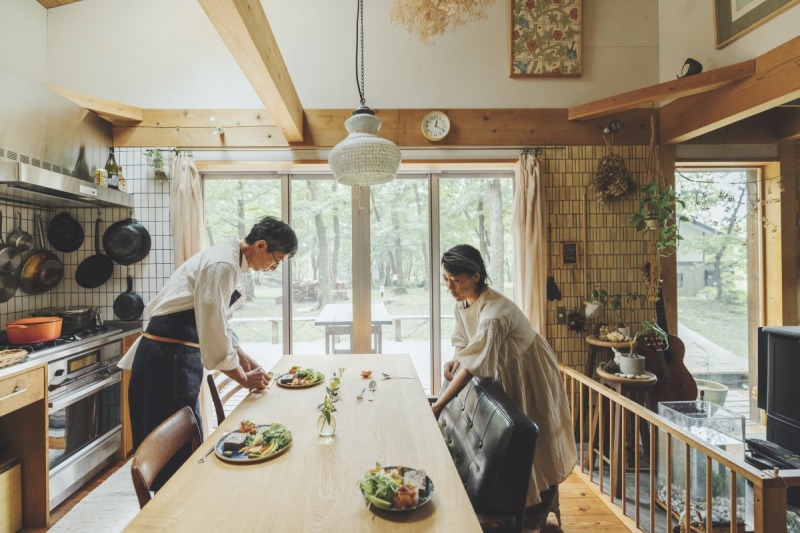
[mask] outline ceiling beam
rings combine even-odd
[[[726,86],[753,75],[755,71],[755,60],[750,60],[739,63],[715,69],[702,73],[673,80],[648,87],[631,91],[585,104],[570,107],[568,111],[569,120],[581,120],[606,116],[625,110],[651,105],[664,101],[706,92]]]
[[[80,1],[81,0],[36,0],[39,4],[48,9],[57,7]]]
[[[660,113],[660,143],[665,144],[680,143],[754,115],[800,97],[800,36],[756,58],[756,73],[751,77],[736,84],[718,89],[714,91],[682,98],[661,108]]]
[[[260,1],[256,0],[198,0],[207,15],[268,111],[274,118],[286,139],[293,143],[303,141],[303,109]]]
[[[58,87],[53,85],[45,84],[45,87],[84,108],[94,112],[99,116],[112,124],[118,124],[123,123],[127,124],[141,122],[143,115],[143,109],[125,104],[95,97]]]
[[[304,142],[288,142],[277,125],[264,110],[145,110],[142,122],[136,125],[114,125],[112,143],[116,146],[173,146],[185,148],[256,148],[279,147],[289,149],[310,148],[329,149],[347,137],[344,122],[352,113],[351,109],[305,110]],[[453,128],[444,140],[432,143],[423,137],[420,126],[423,117],[430,109],[393,109],[375,110],[384,123],[379,134],[404,148],[469,147],[515,148],[528,146],[559,145],[604,145],[602,131],[606,124],[604,118],[577,122],[568,120],[566,108],[555,109],[445,109]],[[613,137],[616,145],[648,145],[650,136],[650,118],[656,111],[648,109],[637,109],[620,113],[618,117],[626,127]],[[214,135],[207,117],[212,114],[219,118],[224,130],[224,135]]]

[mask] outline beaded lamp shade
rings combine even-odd
[[[394,179],[400,165],[401,155],[399,148],[392,142],[378,136],[378,132],[381,126],[381,121],[367,106],[360,106],[344,124],[349,133],[347,137],[333,148],[329,156],[329,163],[336,180],[341,184],[353,186],[375,185],[385,183]]]

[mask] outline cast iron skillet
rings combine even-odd
[[[61,212],[50,220],[48,228],[48,238],[54,249],[67,253],[77,251],[84,242],[84,232],[82,226],[66,212]]]
[[[105,231],[103,238],[103,246],[106,253],[116,262],[123,265],[130,265],[140,261],[149,254],[151,243],[151,238],[147,229],[136,220],[128,218],[114,223]]]
[[[100,248],[100,227],[101,219],[98,217],[95,224],[95,244],[96,254],[83,260],[79,265],[76,271],[76,281],[81,287],[88,288],[95,288],[100,286],[107,282],[111,277],[113,273],[113,262],[111,258],[101,253]]]
[[[123,320],[127,321],[136,320],[141,317],[144,308],[144,304],[141,296],[133,291],[133,280],[129,269],[127,277],[127,290],[116,298],[113,305],[113,309],[116,316]]]

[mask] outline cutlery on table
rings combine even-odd
[[[384,379],[416,379],[412,377],[402,376],[393,376],[389,374],[385,373],[382,373]]]
[[[213,447],[207,452],[199,459],[198,458],[198,463],[202,463],[205,462],[206,458],[215,450],[215,446],[211,446]],[[228,436],[231,432],[232,431],[225,431],[222,436],[221,439],[223,439]]]
[[[377,388],[377,383],[375,380],[371,380],[368,386],[368,387],[370,391],[370,395],[368,399],[368,401],[373,401],[374,399],[374,393]]]
[[[359,400],[363,399],[365,391],[366,391],[369,385],[365,385],[358,395],[355,397]]]

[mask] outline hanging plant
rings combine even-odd
[[[612,151],[610,146],[607,154],[600,158],[597,173],[593,176],[592,185],[594,187],[596,199],[602,203],[614,200],[636,191],[637,186],[632,173],[627,167],[621,155]]]
[[[579,333],[585,331],[586,321],[586,317],[581,311],[576,309],[568,313],[567,318],[567,324],[569,330],[575,333]]]

